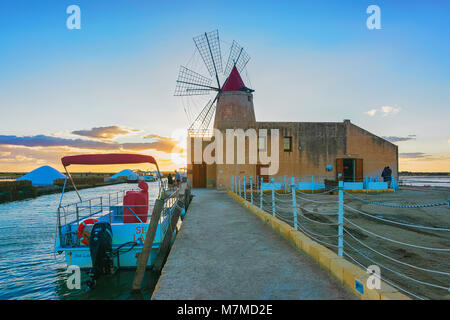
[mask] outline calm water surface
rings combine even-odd
[[[450,187],[450,176],[400,176],[399,178],[401,185],[418,186],[442,187]]]
[[[143,283],[145,287],[142,291],[142,295],[131,295],[130,288],[134,275],[134,271],[119,271],[115,274],[101,278],[94,290],[87,292],[84,282],[80,290],[68,290],[66,283],[67,276],[64,256],[54,252],[56,225],[56,211],[60,198],[60,194],[51,194],[32,199],[0,204],[0,299],[149,299],[159,275],[147,271]],[[118,184],[108,186],[79,190],[83,200],[118,191],[136,189],[137,184]],[[72,191],[65,194],[63,203],[72,203],[78,200],[76,193]],[[157,181],[149,183],[150,198],[155,200],[158,190]],[[82,282],[88,279],[86,274],[82,271]]]

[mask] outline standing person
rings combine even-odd
[[[178,173],[175,169],[175,176],[177,184],[178,189],[180,187],[181,177],[179,173],[179,171]]]
[[[171,174],[169,172],[168,178],[167,176],[168,180],[168,186],[171,191],[173,188],[173,178]]]
[[[381,175],[383,179],[384,182],[387,182],[387,177],[386,179],[387,173],[387,167],[384,167],[384,168]]]
[[[385,178],[388,183],[388,187],[389,189],[391,185],[392,175],[392,171],[388,165],[386,168],[386,176]]]

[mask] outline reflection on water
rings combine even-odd
[[[64,256],[54,252],[56,225],[56,211],[60,198],[60,194],[51,194],[32,199],[0,204],[0,299],[136,299],[140,298],[149,299],[158,276],[148,270],[144,279],[145,286],[141,296],[132,296],[130,289],[134,274],[134,270],[121,270],[112,275],[99,279],[96,288],[89,292],[85,292],[86,286],[83,282],[88,279],[86,274],[82,271],[82,288],[78,290],[68,290],[66,283],[67,276]],[[83,200],[122,190],[137,189],[137,184],[118,184],[108,186],[79,190]],[[158,182],[150,182],[149,187],[149,198],[156,199],[158,192]],[[71,203],[79,200],[74,191],[65,193],[63,203]]]

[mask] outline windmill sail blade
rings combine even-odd
[[[235,65],[238,70],[240,74],[250,59],[249,55],[246,52],[234,39],[232,45],[230,49],[230,53],[228,58],[224,73],[225,76],[228,77],[234,65]]]
[[[216,30],[211,32],[203,34],[193,38],[195,44],[206,66],[211,77],[216,77],[218,87],[220,87],[220,83],[219,81],[218,74],[223,72],[222,65],[222,60],[220,44],[218,30]]]
[[[188,130],[192,133],[195,133],[195,131],[204,131],[208,129],[215,111],[215,103],[217,99],[218,95],[214,100],[210,100],[205,106],[195,120],[191,125]]]
[[[213,90],[218,88],[211,87],[212,79],[207,78],[181,65],[177,81],[174,95],[177,96],[205,95],[209,94]]]

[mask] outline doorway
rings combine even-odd
[[[363,159],[346,158],[344,159],[336,159],[337,178],[341,172],[344,182],[363,182]]]
[[[193,174],[192,183],[192,187],[195,188],[206,188],[206,163],[201,163],[203,164],[193,164],[193,168],[192,172]]]
[[[257,164],[256,167],[256,172],[258,176],[263,178],[263,182],[269,182],[269,176],[267,175],[262,175],[261,173],[261,169],[264,168],[268,169],[269,167],[269,165],[265,165]]]

